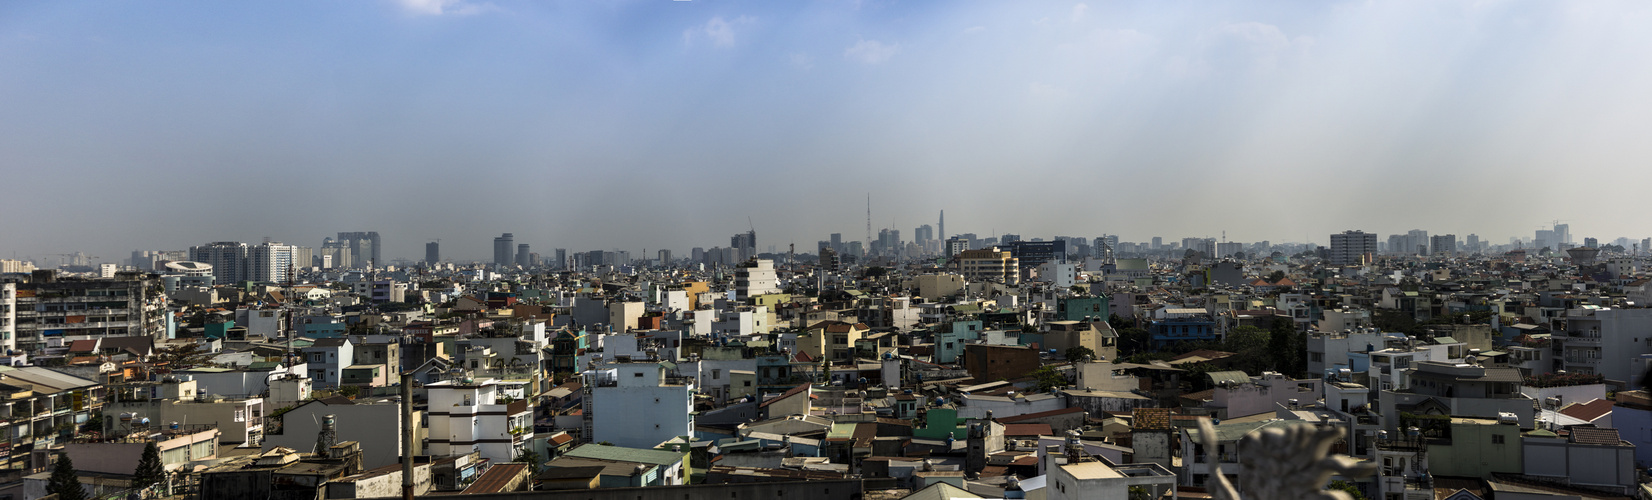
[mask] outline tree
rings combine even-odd
[[[1092,349],[1082,346],[1077,346],[1066,349],[1064,353],[1065,357],[1068,361],[1075,361],[1080,360],[1087,356],[1091,357],[1091,360],[1095,358],[1096,354]]]
[[[1249,351],[1261,349],[1265,351],[1268,347],[1271,339],[1270,333],[1259,328],[1247,325],[1238,327],[1229,332],[1224,342],[1224,350],[1237,353],[1245,353]]]
[[[1351,500],[1368,500],[1368,497],[1354,485],[1342,480],[1331,481],[1327,486],[1328,491],[1329,490],[1346,492]]]
[[[1143,354],[1152,351],[1151,346],[1151,335],[1147,330],[1140,328],[1132,327],[1128,327],[1117,331],[1119,336],[1119,346],[1121,350],[1133,354]]]
[[[534,450],[524,450],[518,457],[517,462],[525,463],[530,465],[530,469],[533,473],[537,474],[542,463],[541,457]]]
[[[209,358],[210,353],[203,351],[199,343],[190,343],[180,344],[157,349],[153,356],[154,364],[163,364],[174,370],[182,368],[192,367],[203,363]]]
[[[1273,357],[1273,365],[1276,370],[1288,376],[1299,376],[1306,371],[1306,339],[1304,335],[1296,331],[1295,323],[1292,319],[1280,317],[1275,319],[1268,341],[1268,349]]]
[[[1222,346],[1224,350],[1236,353],[1234,367],[1249,373],[1256,373],[1277,368],[1277,356],[1272,350],[1272,341],[1275,336],[1269,332],[1253,326],[1241,326],[1236,328],[1228,334]]]
[[[143,451],[131,482],[132,489],[141,489],[161,482],[164,478],[164,469],[158,447],[154,441],[147,443]]]
[[[1030,373],[1038,382],[1038,391],[1048,391],[1055,388],[1064,387],[1067,383],[1065,376],[1058,372],[1050,366],[1043,366]]]
[[[58,500],[87,500],[88,497],[76,474],[76,469],[68,455],[60,453],[49,477],[46,493],[57,495]]]

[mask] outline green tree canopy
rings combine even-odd
[[[46,492],[50,494],[56,494],[59,500],[86,500],[88,497],[76,474],[76,470],[69,455],[60,453],[49,477]]]
[[[133,477],[131,484],[132,488],[143,488],[161,482],[164,478],[164,469],[159,450],[155,442],[151,441],[147,443],[143,451]]]
[[[1092,360],[1097,354],[1090,348],[1082,346],[1076,346],[1066,349],[1064,352],[1065,358],[1069,361],[1077,361],[1082,359],[1086,356],[1090,356]]]
[[[1046,391],[1067,385],[1066,377],[1050,366],[1043,366],[1030,373],[1038,382],[1038,389],[1041,391]]]

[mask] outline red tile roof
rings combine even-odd
[[[1026,423],[1024,424],[1010,424],[1005,426],[1004,436],[1053,436],[1055,435],[1050,425],[1039,423]]]
[[[766,407],[773,403],[809,390],[810,386],[809,384],[803,384],[789,390],[781,395],[764,401],[760,403],[759,407]]]
[[[1574,403],[1563,408],[1558,412],[1564,415],[1588,422],[1592,422],[1612,412],[1614,406],[1611,401],[1603,399],[1596,399],[1586,403]]]
[[[69,352],[93,352],[97,350],[98,341],[95,339],[90,340],[77,340],[72,342],[69,349]]]
[[[1081,407],[1070,407],[1068,408],[1021,415],[994,419],[1000,423],[1007,424],[1040,418],[1066,414],[1083,412],[1085,410]]]
[[[1617,429],[1605,428],[1573,427],[1570,436],[1572,442],[1582,444],[1605,445],[1618,445],[1622,443]]]

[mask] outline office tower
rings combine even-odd
[[[831,233],[830,238],[831,248],[835,251],[839,252],[840,254],[844,252],[844,248],[841,233]]]
[[[1584,247],[1593,248],[1599,248],[1598,239],[1591,237],[1585,237],[1583,245]]]
[[[331,238],[326,238],[321,248],[317,265],[325,269],[348,268],[353,257],[347,240],[335,240]]]
[[[1412,230],[1407,233],[1408,253],[1414,253],[1420,255],[1428,255],[1430,252],[1430,240],[1427,231],[1421,230]]]
[[[743,261],[752,258],[756,256],[755,230],[751,230],[744,233],[739,233],[731,237],[731,247],[735,252],[735,258],[739,261]]]
[[[556,262],[555,266],[559,268],[566,268],[570,265],[567,260],[567,253],[566,249],[560,248],[555,249]]]
[[[945,256],[950,257],[970,249],[970,242],[966,239],[959,237],[955,237],[946,239],[944,250]]]
[[[938,222],[938,229],[939,233],[938,238],[945,239],[949,238],[949,236],[945,229],[944,214],[944,210],[941,209]]]
[[[516,264],[524,267],[528,267],[532,265],[530,261],[530,244],[525,243],[517,245],[514,259]]]
[[[1163,238],[1156,236],[1151,238],[1150,249],[1154,251],[1160,251],[1163,247]]]
[[[1550,249],[1554,247],[1559,243],[1553,230],[1538,230],[1535,232],[1534,247],[1540,251],[1543,249]]]
[[[494,253],[493,264],[501,266],[507,266],[515,264],[514,249],[514,237],[512,233],[503,233],[503,236],[494,238]]]
[[[425,247],[425,263],[434,265],[440,261],[440,255],[439,242],[433,241],[427,243]]]
[[[231,285],[247,279],[246,274],[247,260],[249,248],[245,243],[233,242],[215,242],[207,245],[191,247],[189,253],[191,261],[206,263],[213,266],[213,274],[217,283]]]
[[[1569,230],[1569,224],[1557,223],[1554,224],[1553,229],[1556,245],[1560,248],[1565,248],[1570,247],[1573,243],[1572,236]]]
[[[355,268],[361,268],[369,266],[381,266],[385,264],[382,258],[380,235],[375,231],[366,232],[338,232],[338,241],[343,242],[348,241],[352,261],[340,265]]]
[[[1222,257],[1230,257],[1242,252],[1243,248],[1243,244],[1238,242],[1221,242],[1216,244],[1216,255]]]
[[[284,283],[290,281],[293,277],[292,272],[297,265],[295,259],[297,251],[297,246],[283,244],[279,242],[266,242],[248,249],[247,274],[246,280],[251,281],[278,283]]]
[[[913,241],[917,243],[921,246],[927,244],[927,242],[935,237],[934,232],[934,227],[927,224],[925,224],[915,228],[913,235]]]
[[[1462,251],[1467,254],[1472,254],[1480,252],[1480,241],[1477,234],[1470,234],[1465,237],[1465,242]]]
[[[1431,254],[1436,255],[1452,255],[1456,253],[1456,238],[1454,234],[1443,234],[1430,237],[1430,246]]]
[[[672,261],[672,252],[666,249],[658,250],[658,255],[659,265],[663,267],[669,267]]]

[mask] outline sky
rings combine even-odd
[[[554,248],[647,251],[728,245],[730,235],[755,227],[760,251],[793,243],[805,252],[835,231],[852,240],[865,237],[869,196],[872,227],[900,229],[904,238],[946,210],[948,233],[1093,236],[1118,233],[1123,241],[1206,236],[1242,241],[1316,241],[1350,228],[1384,235],[1418,229],[1505,242],[1562,219],[1577,238],[1652,237],[1637,208],[1652,167],[1652,3],[1636,1],[1325,1],[914,2],[806,0],[792,2],[416,0],[236,2],[0,1],[0,257],[35,257],[79,251],[116,261],[136,250],[176,250],[208,242],[276,240],[313,247],[338,231],[379,231],[387,258],[423,258],[423,243],[440,238],[445,258],[488,259],[493,237],[508,231],[543,255]]]

